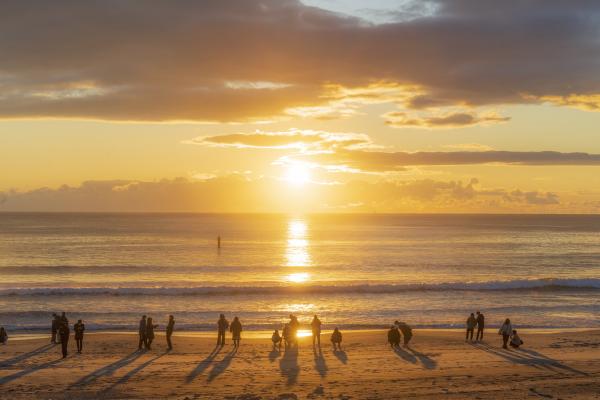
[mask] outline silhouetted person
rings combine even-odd
[[[5,345],[6,345],[8,338],[7,332],[6,331],[4,327],[0,327],[0,344]]]
[[[292,343],[291,336],[291,331],[289,323],[286,323],[283,328],[282,333],[283,338],[286,350]]]
[[[334,351],[336,350],[340,350],[341,352],[342,333],[339,331],[338,327],[336,327],[333,332],[331,336],[331,343],[332,341]]]
[[[62,351],[62,358],[66,358],[68,354],[68,344],[70,332],[68,321],[65,316],[64,320],[62,317],[60,324],[58,328],[58,334],[60,338],[60,340]]]
[[[76,342],[77,347],[77,351],[80,355],[82,351],[83,342],[83,338],[85,329],[85,324],[83,324],[81,319],[80,318],[76,324],[74,324],[74,334]]]
[[[147,318],[146,333],[146,349],[151,350],[151,345],[155,336],[154,333],[154,329],[158,327],[158,324],[153,324],[153,319],[150,317]]]
[[[296,347],[298,343],[297,338],[297,334],[299,329],[299,325],[300,325],[298,320],[297,317],[292,314],[289,315],[290,320],[289,324],[290,334],[290,343],[292,343],[296,345]]]
[[[172,350],[172,345],[171,338],[174,328],[175,321],[173,315],[170,315],[169,318],[166,328],[166,338],[168,349],[168,350]]]
[[[521,339],[517,333],[517,330],[513,330],[512,333],[511,337],[510,346],[514,348],[519,348],[524,343]]]
[[[473,341],[473,339],[474,329],[477,323],[477,321],[473,313],[471,313],[466,322],[466,341],[470,340]]]
[[[235,348],[239,347],[241,336],[242,329],[242,325],[237,316],[235,316],[234,319],[231,324],[230,329],[232,336],[233,343]]]
[[[280,352],[281,350],[281,344],[283,339],[280,335],[278,330],[275,330],[272,335],[272,337],[271,339],[273,343],[273,348],[275,348],[277,347]]]
[[[404,346],[407,347],[409,343],[413,336],[411,327],[407,324],[403,322],[396,321],[395,324],[398,329],[402,333]]]
[[[483,340],[483,336],[485,324],[485,318],[483,314],[479,311],[477,311],[476,315],[477,327],[476,340],[479,341],[479,340]]]
[[[229,326],[229,323],[226,318],[224,314],[220,314],[219,320],[217,322],[218,334],[217,345],[225,346],[225,335]]]
[[[317,342],[319,347],[320,347],[321,343],[320,344],[321,326],[322,324],[317,315],[314,315],[314,317],[311,323],[313,348],[315,346],[315,342]]]
[[[57,341],[57,335],[60,322],[60,320],[57,314],[53,312],[52,316],[51,329],[51,343],[56,345]]]
[[[139,334],[139,343],[138,350],[140,350],[144,347],[146,347],[146,332],[147,328],[146,315],[143,315],[141,319],[140,319],[138,332]]]
[[[393,326],[391,326],[388,332],[388,343],[389,343],[391,347],[399,347],[400,343],[400,333],[398,329],[394,324]]]
[[[502,335],[503,341],[503,348],[505,349],[507,348],[507,344],[511,334],[512,334],[513,328],[510,319],[507,318],[504,323],[499,330],[499,335]]]

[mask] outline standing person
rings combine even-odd
[[[407,324],[404,322],[400,322],[396,321],[396,325],[399,330],[402,334],[403,338],[404,347],[408,347],[408,345],[413,336],[411,327]]]
[[[169,315],[169,318],[168,323],[166,327],[166,338],[168,349],[168,350],[172,350],[172,345],[171,338],[174,328],[175,321],[173,315]]]
[[[81,319],[79,319],[77,323],[74,325],[75,341],[76,339],[77,351],[80,355],[82,351],[83,340],[83,337],[85,329],[85,325],[83,324]]]
[[[341,351],[342,334],[339,330],[336,326],[331,336],[331,343],[332,341],[334,351],[338,350]]]
[[[290,334],[290,343],[294,343],[297,347],[298,344],[297,335],[299,328],[299,322],[297,318],[297,317],[292,314],[289,315],[290,320],[289,324]]]
[[[388,333],[388,342],[392,348],[399,347],[400,341],[400,333],[396,325],[392,325],[389,330]]]
[[[290,346],[291,342],[291,335],[289,323],[285,323],[282,332],[283,342],[284,340],[284,346],[286,349]]]
[[[7,343],[8,337],[7,333],[4,327],[0,327],[0,344],[4,345]]]
[[[155,336],[154,333],[154,329],[158,327],[158,324],[153,324],[153,319],[150,317],[147,318],[146,333],[146,349],[151,350],[151,345]]]
[[[276,346],[280,352],[281,350],[281,344],[283,339],[278,330],[276,329],[273,333],[271,339],[273,343],[273,347],[275,350]]]
[[[147,323],[146,319],[146,315],[143,315],[139,323],[139,327],[138,331],[139,335],[139,343],[138,350],[142,350],[142,347],[146,347],[146,342],[147,344],[146,337]]]
[[[485,323],[485,318],[483,314],[479,311],[477,311],[477,315],[476,319],[477,323],[477,328],[476,341],[483,340],[483,335]]]
[[[70,332],[68,321],[65,316],[64,320],[62,317],[60,324],[58,328],[58,334],[60,338],[61,347],[62,351],[62,358],[66,358],[68,354],[68,344]]]
[[[315,346],[315,342],[317,342],[319,347],[321,346],[320,340],[321,330],[321,326],[322,324],[320,320],[317,315],[314,315],[314,317],[311,323],[312,333],[312,337],[313,347]]]
[[[513,329],[510,319],[507,318],[504,323],[499,330],[498,335],[502,335],[503,341],[503,348],[507,350],[507,344],[510,337],[512,333]]]
[[[51,341],[52,345],[57,343],[56,338],[57,340],[57,336],[59,324],[59,318],[57,314],[53,312],[52,316],[51,329]]]
[[[471,313],[466,322],[466,341],[473,340],[474,329],[477,323],[477,321],[473,313]]]
[[[224,346],[225,344],[225,335],[229,326],[229,323],[226,318],[224,314],[220,314],[219,320],[217,322],[218,334],[217,345]]]
[[[233,343],[235,348],[238,348],[240,343],[242,329],[242,325],[237,316],[235,316],[234,319],[231,324],[230,329],[232,336]]]

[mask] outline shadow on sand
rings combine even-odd
[[[51,367],[61,362],[63,359],[56,359],[51,361],[47,362],[24,369],[14,374],[2,377],[0,377],[0,385],[2,385],[24,376],[46,368]]]
[[[325,377],[327,375],[328,369],[325,359],[324,359],[322,351],[320,347],[313,347],[313,352],[315,369],[319,374],[321,377]]]
[[[587,376],[588,374],[582,371],[575,369],[535,351],[528,349],[503,349],[492,347],[486,344],[480,343],[474,343],[473,346],[482,350],[500,357],[515,364],[531,366],[540,369],[545,369],[550,371],[563,373],[568,372]]]
[[[348,360],[348,358],[347,353],[343,350],[333,350],[333,354],[338,358],[338,360],[344,364],[347,364]]]
[[[209,373],[208,382],[212,381],[225,371],[229,366],[233,360],[239,348],[234,347],[224,358],[215,364]]]
[[[279,361],[281,374],[287,379],[286,384],[290,386],[296,383],[300,370],[298,363],[298,348],[293,346],[285,349],[283,356]]]
[[[32,357],[45,352],[54,347],[55,345],[51,344],[47,344],[31,351],[22,354],[14,357],[10,359],[0,361],[0,368],[3,368],[11,366]]]
[[[101,392],[105,393],[109,392],[115,388],[119,385],[126,383],[128,381],[135,375],[154,362],[166,354],[161,354],[150,359],[139,365],[128,372],[107,388]]]
[[[186,378],[186,382],[188,383],[192,382],[195,378],[204,372],[210,365],[218,354],[222,350],[223,346],[217,344],[210,354],[203,360],[198,364],[194,370],[190,372]]]
[[[272,363],[278,358],[281,356],[281,350],[275,347],[273,347],[268,356],[270,362]]]
[[[115,362],[105,366],[97,370],[82,378],[71,386],[75,387],[79,387],[88,385],[101,378],[105,376],[109,376],[113,375],[116,371],[130,364],[140,357],[146,352],[143,351],[136,351],[131,353],[119,360]]]
[[[420,364],[426,369],[435,369],[437,366],[437,362],[433,359],[422,353],[412,348],[408,347],[404,348],[400,347],[394,347],[393,350],[397,356],[405,361],[409,362],[413,364]]]

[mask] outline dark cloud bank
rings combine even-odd
[[[177,119],[226,121],[273,116],[288,107],[321,103],[322,84],[331,82],[353,87],[380,80],[419,85],[425,91],[407,102],[408,107],[421,108],[431,105],[481,105],[535,101],[545,98],[564,105],[596,105],[596,100],[585,97],[600,94],[600,1],[508,0],[431,0],[433,15],[380,25],[306,6],[295,0],[243,0],[165,1],[150,0],[58,1],[10,0],[0,4],[0,117],[65,117],[119,120],[173,120]],[[244,82],[268,82],[252,85]],[[432,120],[432,124],[448,121]]]

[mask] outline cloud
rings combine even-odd
[[[567,153],[550,151],[528,152],[490,150],[486,151],[421,152],[386,152],[380,151],[346,150],[342,149],[335,152],[298,156],[294,157],[325,165],[339,165],[360,171],[377,171],[381,172],[402,170],[407,166],[454,165],[498,164],[542,166],[557,165],[600,166],[600,154],[578,153]]]
[[[405,112],[396,111],[384,114],[385,122],[388,126],[397,127],[443,128],[453,128],[470,126],[480,124],[485,124],[505,122],[511,118],[500,116],[494,113],[489,113],[482,115],[477,115],[473,113],[457,112],[439,115],[429,115],[425,116],[411,115]]]
[[[161,121],[165,120],[240,121],[268,118],[294,110],[307,112],[330,106],[328,84],[348,88],[365,87],[374,82],[390,82],[418,89],[402,103],[409,108],[456,106],[483,106],[496,104],[553,101],[557,104],[596,109],[600,86],[598,75],[600,48],[598,41],[600,5],[597,1],[518,0],[431,0],[416,10],[412,4],[394,13],[410,17],[381,25],[307,6],[296,0],[274,0],[138,1],[132,0],[99,2],[11,0],[3,2],[0,25],[0,118],[24,118],[47,117]],[[466,116],[429,121],[425,124],[465,123]],[[347,106],[336,114],[322,114],[323,118],[349,115]],[[357,102],[368,101],[364,95]]]
[[[200,137],[184,142],[190,144],[224,147],[245,148],[286,149],[293,149],[307,151],[334,150],[338,148],[345,149],[350,149],[374,147],[369,136],[364,134],[352,133],[334,133],[322,131],[291,129],[286,131],[274,132],[257,131],[253,133],[237,133]]]
[[[73,187],[65,185],[55,189],[45,188],[22,192],[12,191],[0,194],[0,198],[6,199],[0,205],[1,211],[57,211],[152,212],[284,212],[303,210],[318,212],[378,211],[396,212],[524,212],[553,210],[561,205],[557,194],[549,192],[527,191],[519,189],[491,189],[481,188],[477,179],[466,181],[439,181],[428,179],[403,181],[399,180],[380,180],[375,182],[353,181],[333,185],[313,184],[299,191],[290,189],[282,190],[282,182],[264,177],[252,179],[242,173],[195,180],[180,178],[150,182],[117,180],[113,181],[89,181]]]

